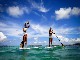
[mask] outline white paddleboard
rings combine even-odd
[[[35,48],[40,48],[38,47],[32,47]]]
[[[29,48],[21,48],[21,47],[18,49],[31,49]]]
[[[44,47],[47,48],[53,48],[51,47]]]
[[[56,47],[58,46],[53,46]]]

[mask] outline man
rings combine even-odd
[[[52,34],[56,34],[54,33],[53,32],[53,31],[51,27],[50,26],[49,33],[49,48],[51,44],[52,46],[52,39],[53,41]]]

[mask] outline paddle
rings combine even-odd
[[[61,44],[63,46],[64,46],[63,43],[61,43],[59,38],[57,38],[59,37],[55,35],[57,34],[53,33],[59,41]]]

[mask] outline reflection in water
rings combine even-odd
[[[27,51],[26,50],[22,50],[22,51],[18,53],[22,56],[20,56],[20,60],[26,60],[25,56],[26,58],[27,56]]]
[[[24,50],[23,50],[20,57],[20,60],[26,60],[25,57],[27,57],[27,52]]]

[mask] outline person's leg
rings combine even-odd
[[[22,49],[24,47],[22,43]]]
[[[27,34],[25,34],[25,44],[27,44]]]
[[[25,41],[25,34],[23,37],[23,41]]]
[[[51,45],[51,39],[53,38],[50,38],[50,47]]]
[[[22,45],[22,49],[24,46],[24,42]]]
[[[49,39],[49,48],[50,46],[50,37]]]
[[[22,41],[21,43],[22,45],[22,49],[24,46],[24,41]]]
[[[53,39],[51,37],[51,44],[52,46],[52,41]]]
[[[51,46],[52,38],[48,38],[51,39],[49,41],[49,46],[50,44],[49,48]]]
[[[27,44],[27,39],[25,42],[26,46]]]
[[[20,45],[21,49],[22,47],[22,42]]]

